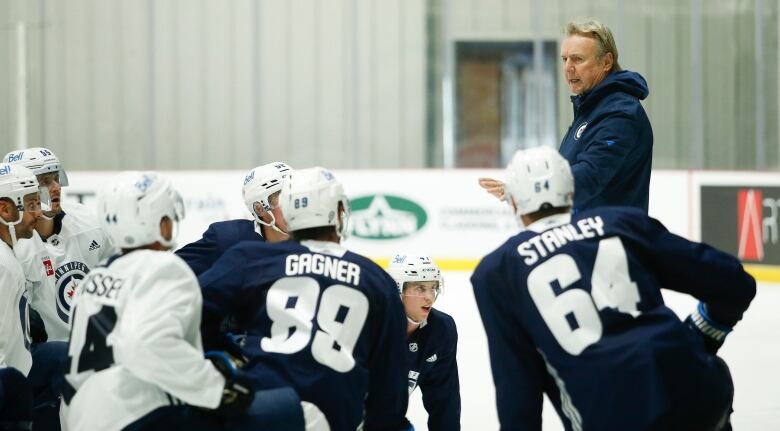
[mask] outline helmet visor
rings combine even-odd
[[[45,212],[49,212],[53,211],[53,207],[51,197],[48,188],[42,186],[38,188],[38,193],[40,205],[40,210]]]
[[[441,291],[441,284],[437,281],[422,281],[404,282],[403,295],[407,296],[424,297],[429,297],[436,301]]]

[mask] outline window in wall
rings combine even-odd
[[[456,46],[456,164],[460,167],[501,167],[506,165],[517,149],[544,145],[557,146],[556,73],[557,44],[553,41],[542,43],[541,66],[537,72],[534,68],[533,43],[529,42],[459,42]]]

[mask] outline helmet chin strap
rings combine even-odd
[[[17,239],[15,231],[15,225],[9,225],[9,231],[11,238],[12,242],[12,246],[15,247],[17,244]]]
[[[275,223],[269,227],[271,227],[271,228],[279,233],[280,233],[286,236],[290,236],[289,235],[288,233],[283,231],[277,227]]]
[[[271,222],[269,223],[263,221],[255,211],[254,215],[255,221],[262,225],[270,228],[286,236],[290,235],[286,232],[282,231],[281,229],[276,226],[276,222],[274,214],[270,211],[265,211],[271,216]]]
[[[15,223],[11,223],[7,222],[0,217],[0,223],[8,227],[9,234],[11,238],[12,246],[12,248],[16,246],[17,244],[17,238],[15,230],[15,225],[19,224],[21,222],[21,218],[16,222]]]

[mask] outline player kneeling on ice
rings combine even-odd
[[[282,162],[273,162],[254,168],[245,176],[242,191],[243,200],[254,220],[239,219],[215,222],[211,224],[200,239],[184,246],[175,252],[191,267],[197,276],[206,271],[229,249],[241,241],[280,242],[288,239],[287,227],[279,205],[279,196],[284,180],[293,171],[290,166]]]
[[[461,408],[458,371],[456,359],[458,334],[455,323],[451,316],[433,308],[434,303],[443,289],[443,279],[440,270],[428,256],[412,254],[396,254],[390,264],[388,271],[396,282],[406,312],[408,349],[406,353],[408,376],[408,391],[410,395],[416,387],[420,386],[424,406],[428,414],[428,430],[460,430],[460,418]],[[414,430],[412,425],[406,418],[402,430]]]
[[[403,420],[407,405],[404,316],[402,304],[393,279],[375,263],[342,247],[340,241],[346,232],[349,204],[342,186],[328,170],[319,167],[292,172],[282,188],[280,203],[292,240],[271,244],[255,241],[244,241],[227,251],[210,269],[199,277],[204,298],[203,333],[205,346],[222,348],[224,337],[219,331],[222,319],[229,315],[235,316],[238,330],[250,333],[243,351],[249,359],[248,371],[260,387],[293,386],[303,402],[307,430],[355,431],[363,423],[363,430],[397,430]]]
[[[202,299],[195,275],[181,259],[168,251],[173,248],[178,224],[184,215],[183,201],[167,179],[153,172],[126,172],[117,176],[98,196],[99,218],[122,253],[111,257],[103,266],[93,269],[80,285],[75,298],[71,319],[72,327],[68,349],[69,365],[64,394],[64,415],[70,430],[219,429],[242,429],[231,421],[240,421],[256,395],[252,385],[227,354],[217,352],[204,359],[200,330]],[[238,415],[237,420],[224,418]]]
[[[669,232],[660,222],[647,216],[642,210],[624,207],[603,207],[570,214],[574,189],[570,166],[554,149],[543,147],[517,151],[506,171],[506,198],[525,229],[483,259],[471,277],[476,300],[487,333],[499,418],[502,429],[541,430],[542,395],[546,392],[567,430],[730,430],[729,418],[733,396],[733,383],[726,364],[715,354],[729,331],[740,320],[755,294],[755,283],[736,258],[703,244],[692,242]],[[663,302],[661,287],[687,293],[702,301],[684,324]]]

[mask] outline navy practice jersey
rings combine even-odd
[[[687,327],[663,302],[661,287],[690,294],[705,303],[711,315],[726,326],[738,322],[755,294],[755,282],[734,257],[699,243],[692,242],[668,232],[664,226],[640,210],[614,207],[584,211],[573,218],[566,214],[541,219],[485,257],[471,276],[477,303],[487,333],[501,429],[541,430],[542,393],[546,391],[567,430],[642,430],[679,402],[703,402],[707,395],[700,393],[715,372],[713,359],[705,353],[702,338]]]
[[[290,385],[297,391],[302,400],[314,403],[326,416],[332,430],[355,430],[365,417],[365,429],[398,429],[403,420],[407,405],[405,354],[405,316],[394,280],[376,264],[331,242],[307,241],[272,244],[245,241],[232,248],[199,278],[204,297],[203,328],[204,343],[207,349],[220,348],[222,338],[218,332],[221,320],[228,315],[235,316],[238,329],[249,332],[243,349],[250,361],[245,370],[253,376],[260,388]]]
[[[419,386],[422,393],[423,404],[428,414],[428,429],[432,431],[445,430],[459,430],[461,408],[458,371],[456,359],[457,349],[457,328],[451,316],[432,308],[426,323],[413,332],[408,340],[407,361],[409,393]]]
[[[196,275],[199,275],[207,270],[229,249],[241,241],[265,241],[262,235],[257,232],[255,222],[250,220],[238,219],[212,223],[204,233],[202,238],[179,249],[175,253],[187,263]]]

